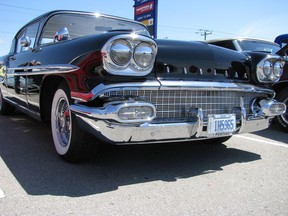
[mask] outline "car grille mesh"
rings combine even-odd
[[[247,114],[251,114],[250,104],[257,97],[265,97],[269,96],[263,93],[234,91],[220,91],[198,90],[123,90],[121,91],[109,91],[104,94],[109,101],[115,101],[131,99],[149,102],[155,106],[157,111],[157,116],[154,120],[154,122],[176,122],[187,121],[189,108],[201,108],[205,119],[208,114],[220,114],[231,113],[234,107],[240,107],[241,101],[242,97]]]

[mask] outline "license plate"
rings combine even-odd
[[[235,114],[217,114],[213,115],[208,115],[208,128],[207,126],[208,136],[211,137],[226,136],[232,135],[232,134],[236,129],[236,119]]]

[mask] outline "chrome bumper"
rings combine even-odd
[[[136,123],[135,121],[129,122],[120,122],[114,121],[119,119],[115,111],[119,110],[118,105],[113,108],[109,105],[107,110],[105,109],[90,108],[82,105],[71,105],[70,110],[76,115],[78,122],[82,128],[98,138],[107,142],[118,144],[139,143],[168,142],[214,138],[207,133],[207,124],[203,119],[203,115],[200,108],[194,117],[193,122],[173,123],[159,123],[155,124],[146,122],[142,123]],[[272,118],[276,115],[268,114],[264,114],[269,112],[267,110],[267,104],[280,104],[276,102],[273,103],[273,99],[264,104],[263,111],[261,111],[261,115],[251,116],[247,116],[244,108],[241,109],[241,117],[237,121],[237,129],[232,133],[226,134],[221,136],[229,136],[235,134],[251,132],[262,130],[268,128]],[[121,108],[124,105],[120,104]]]
[[[156,109],[153,104],[143,100],[137,101],[137,97],[127,101],[116,101],[105,104],[104,107],[91,107],[85,106],[85,100],[78,99],[83,104],[77,103],[70,106],[70,109],[75,115],[81,128],[96,136],[98,138],[107,142],[118,144],[143,143],[186,141],[212,138],[207,131],[207,110],[204,115],[201,108],[194,107],[189,110],[188,117],[185,121],[173,123],[158,122],[155,113]],[[286,109],[285,105],[272,99],[274,94],[271,90],[256,88],[250,85],[227,84],[222,88],[219,83],[190,82],[181,84],[181,90],[187,90],[204,89],[220,90],[224,92],[228,90],[248,92],[264,92],[271,96],[263,100],[263,97],[257,98],[252,102],[251,108],[244,104],[245,98],[241,98],[239,104],[235,104],[235,110],[230,112],[232,113],[235,111],[237,125],[236,130],[232,133],[226,134],[221,136],[229,136],[235,134],[251,132],[262,130],[269,127],[271,120],[274,116],[282,114]],[[122,92],[128,88],[133,89],[160,89],[158,85],[153,83],[145,83],[145,85],[140,86],[135,83],[133,87],[128,84],[109,86],[100,85],[92,90],[93,100],[97,97],[106,97],[105,92],[115,90]],[[147,117],[137,120],[130,120],[130,106],[141,111],[135,114],[142,113],[141,108],[148,107],[151,112]],[[179,82],[174,82],[162,86],[161,89],[165,91],[173,89],[178,89]],[[119,114],[120,110],[124,110],[129,118],[124,120]]]
[[[117,144],[131,144],[154,143],[160,143],[182,141],[190,141],[194,140],[207,139],[209,138],[206,131],[203,130],[204,127],[200,128],[203,123],[199,122],[178,123],[164,124],[154,124],[144,123],[140,125],[123,125],[111,124],[101,120],[99,121],[88,118],[78,115],[76,115],[79,123],[81,127],[98,138],[106,142]],[[266,119],[248,120],[243,122],[243,126],[237,130],[235,134],[240,133],[244,133],[256,131],[265,129],[269,127],[271,118],[264,118]]]

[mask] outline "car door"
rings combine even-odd
[[[29,71],[29,67],[33,61],[31,58],[32,53],[32,49],[34,45],[36,38],[39,25],[39,21],[24,28],[16,35],[15,40],[16,41],[14,51],[10,56],[8,60],[7,74],[6,79],[7,90],[8,96],[7,94],[8,99],[17,104],[23,108],[28,108],[27,99],[27,92],[28,94],[27,87],[28,83],[27,78],[27,74]]]

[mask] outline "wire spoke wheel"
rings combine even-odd
[[[69,103],[67,95],[64,89],[60,88],[55,92],[52,104],[51,119],[51,126],[53,138],[55,146],[57,153],[61,155],[65,155],[68,151],[70,146],[72,130],[71,113],[69,109]]]
[[[76,118],[74,114],[70,111],[69,107],[72,102],[69,89],[65,83],[61,83],[55,92],[52,103],[51,112],[51,127],[53,139],[56,151],[60,157],[69,162],[75,162],[86,161],[93,158],[97,152],[98,148],[95,137],[90,134],[85,132],[78,126]]]
[[[69,144],[70,140],[71,132],[71,113],[70,113],[68,104],[64,97],[63,98],[59,100],[59,101],[56,108],[56,114],[55,112],[56,118],[56,125],[58,134],[58,138],[62,146],[65,147]]]

